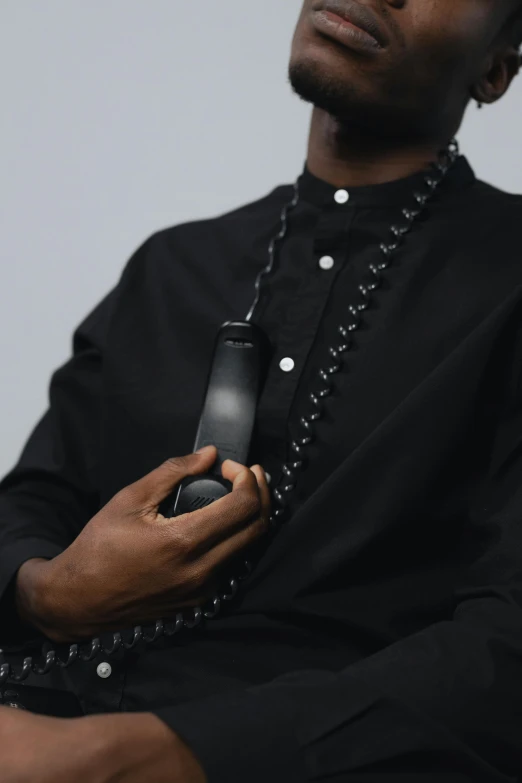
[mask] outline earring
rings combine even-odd
[[[483,107],[483,103],[479,101],[477,101],[477,107],[478,109],[482,109]]]

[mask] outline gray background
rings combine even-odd
[[[294,181],[304,162],[310,108],[291,94],[286,75],[290,42],[301,0],[238,0],[189,2],[182,0],[0,0],[0,85],[3,104],[0,153],[0,226],[2,269],[0,292],[0,475],[14,463],[32,426],[45,409],[50,372],[67,358],[73,328],[115,282],[132,251],[154,230],[189,219],[214,215],[261,196],[281,182]],[[522,192],[519,142],[522,126],[522,77],[500,105],[480,111],[471,108],[459,140],[479,175],[509,191]]]

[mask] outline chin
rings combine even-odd
[[[348,49],[316,32],[307,17],[308,9],[306,3],[292,42],[292,50],[288,74],[293,91],[304,100],[329,113],[340,118],[350,114],[356,106],[362,103],[374,103],[377,96],[371,96],[366,93],[374,91],[372,87],[374,80],[364,64],[357,60]]]
[[[291,60],[289,68],[289,81],[294,92],[303,100],[341,119],[351,114],[357,106],[361,104],[363,97],[354,82],[348,78],[346,74],[341,75],[335,66],[320,58],[308,57]]]
[[[293,58],[290,64],[288,74],[293,91],[303,100],[324,111],[338,121],[341,126],[355,128],[374,137],[385,137],[389,140],[396,139],[403,140],[416,134],[422,135],[423,131],[416,112],[409,111],[387,100],[376,90],[372,90],[357,83],[357,74],[352,78],[347,77],[346,71],[341,75],[338,70],[327,62],[311,57]],[[426,113],[422,111],[420,115],[424,118]],[[428,130],[432,130],[431,124]]]

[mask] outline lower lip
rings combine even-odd
[[[331,12],[322,10],[312,12],[312,22],[317,31],[349,48],[373,53],[382,48],[378,41],[371,35],[347,20]]]

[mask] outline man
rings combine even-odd
[[[260,200],[215,219],[190,223],[154,235],[134,254],[117,286],[75,332],[73,358],[52,377],[50,407],[0,491],[0,569],[4,616],[12,615],[2,643],[24,645],[43,632],[55,645],[184,614],[187,626],[207,600],[233,590],[217,615],[139,649],[99,654],[51,673],[53,687],[76,694],[86,717],[57,718],[1,707],[2,781],[124,783],[347,781],[429,774],[444,780],[515,781],[522,771],[522,270],[520,251],[521,200],[481,183],[450,144],[470,100],[492,105],[504,95],[519,67],[522,13],[520,0],[305,0],[293,43],[289,75],[295,92],[314,105],[306,166],[296,185],[281,186]],[[217,458],[215,449],[191,453],[218,325],[251,313],[258,276],[259,297],[251,317],[272,342],[273,353],[261,397],[248,468],[229,461],[222,468],[234,491],[209,507],[168,520],[157,510],[184,477],[206,472]],[[246,558],[253,569],[233,597]]]

